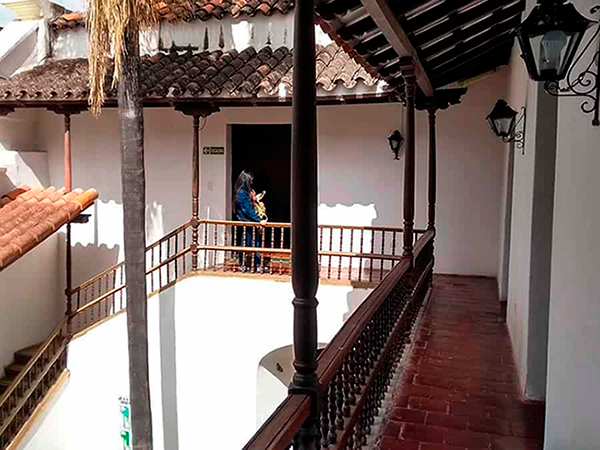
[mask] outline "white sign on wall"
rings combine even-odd
[[[120,434],[123,444],[123,450],[131,450],[131,427],[130,406],[130,402],[128,397],[119,397],[119,407],[121,418],[121,429]]]
[[[206,155],[224,155],[224,147],[220,146],[221,147],[203,147],[203,154]]]

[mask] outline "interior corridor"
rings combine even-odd
[[[544,406],[540,404],[525,404],[521,401],[508,331],[505,324],[500,322],[496,281],[488,278],[448,276],[435,276],[433,294],[418,330],[413,353],[406,368],[404,383],[394,397],[394,409],[384,429],[380,450],[463,450],[467,449],[530,450],[543,448],[544,420]]]

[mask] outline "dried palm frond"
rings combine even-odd
[[[152,27],[157,23],[158,15],[156,6],[161,0],[89,0],[87,19],[87,27],[89,35],[89,79],[90,89],[89,102],[93,114],[98,116],[105,97],[104,87],[110,60],[111,52],[113,55],[114,61],[113,88],[117,84],[121,75],[122,63],[126,55],[124,42],[126,30],[131,30],[135,32]]]

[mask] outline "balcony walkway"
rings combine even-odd
[[[394,397],[394,409],[384,429],[381,450],[463,450],[467,449],[530,450],[543,448],[544,410],[543,405],[525,405],[520,400],[509,335],[505,324],[499,322],[499,308],[495,280],[473,277],[435,276],[432,297],[417,334],[414,350],[407,367],[404,383]]]

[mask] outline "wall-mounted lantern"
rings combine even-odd
[[[395,160],[399,160],[399,152],[402,147],[404,142],[404,138],[401,134],[399,130],[395,130],[388,138],[389,145],[391,150],[395,157],[394,158]]]
[[[581,108],[586,113],[594,113],[593,126],[600,125],[598,114],[598,97],[600,86],[597,79],[598,73],[593,66],[598,60],[599,52],[597,51],[587,67],[577,76],[573,78],[573,71],[600,32],[600,26],[578,56],[576,56],[586,31],[594,22],[581,15],[572,3],[566,3],[566,0],[538,0],[538,4],[533,9],[530,14],[517,29],[517,34],[526,66],[530,77],[536,81],[544,82],[545,90],[552,96],[587,97]],[[599,5],[591,9],[591,14],[596,14],[600,9]],[[558,83],[564,79],[564,87]]]
[[[525,112],[525,107],[517,121],[518,113],[509,106],[506,101],[500,99],[496,103],[490,114],[486,118],[491,129],[496,136],[502,138],[503,142],[508,143],[514,142],[517,148],[522,149],[524,148],[524,143],[525,127],[523,124],[523,130],[517,131],[518,126],[522,121],[524,124]]]

